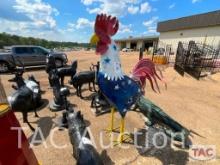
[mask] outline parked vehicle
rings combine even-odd
[[[11,47],[11,51],[6,53],[0,53],[0,73],[8,72],[11,69],[15,68],[16,66],[20,66],[20,63],[17,61],[20,60],[26,68],[26,66],[35,66],[46,65],[46,58],[48,54],[52,54],[55,58],[55,60],[57,67],[61,67],[65,65],[68,61],[67,56],[65,53],[61,52],[49,52],[51,51],[47,49],[40,46],[33,46],[25,45],[22,45],[18,46],[13,46]]]
[[[122,52],[132,52],[134,50],[129,48],[128,48],[124,48],[123,47]]]

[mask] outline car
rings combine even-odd
[[[123,47],[122,52],[130,52],[134,50],[129,48],[128,48],[124,48]]]
[[[45,48],[40,46],[28,45],[20,45],[18,46],[12,46],[9,52],[1,53],[0,54],[0,73],[4,73],[9,71],[9,70],[21,65],[21,61],[25,67],[30,66],[37,66],[46,65],[46,57],[50,54],[52,54],[55,58],[55,62],[57,66],[57,67],[61,67],[67,64],[68,61],[67,56],[65,53],[61,52],[57,52],[51,51]]]

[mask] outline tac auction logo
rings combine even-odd
[[[215,160],[216,158],[216,147],[213,145],[192,145],[190,149],[189,154],[190,160],[195,161],[206,161]]]

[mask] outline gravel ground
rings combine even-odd
[[[166,79],[168,86],[167,91],[161,82],[160,84],[161,94],[155,93],[150,89],[149,83],[147,86],[145,95],[160,107],[173,118],[187,128],[196,132],[202,136],[192,135],[191,140],[193,145],[215,145],[217,154],[220,159],[220,106],[219,102],[220,98],[220,74],[209,76],[198,81],[188,75],[182,77],[176,73],[172,67],[164,66],[157,66],[163,70],[163,74]],[[138,149],[132,144],[123,144],[123,147],[129,147],[126,149],[118,146],[107,148],[101,147],[100,140],[100,133],[103,133],[103,143],[107,145],[110,141],[109,136],[103,131],[109,126],[110,115],[107,114],[97,117],[92,113],[90,106],[90,97],[92,93],[88,91],[88,86],[85,84],[83,95],[89,97],[85,101],[75,96],[75,89],[69,85],[72,94],[69,98],[70,102],[75,105],[75,109],[81,110],[87,122],[92,135],[93,142],[95,143],[98,151],[102,154],[105,164],[159,164],[184,164],[220,164],[219,159],[207,162],[197,161],[189,161],[189,155],[188,150],[175,147],[168,145],[162,149],[155,149],[150,140],[150,138],[157,131],[151,128],[147,131],[150,135],[148,138],[150,145],[144,148]],[[45,140],[33,145],[34,151],[39,161],[44,165],[59,165],[63,164],[68,165],[75,164],[75,160],[72,156],[72,149],[69,141],[68,132],[65,130],[61,131],[57,130],[55,122],[58,117],[61,116],[61,112],[54,113],[49,110],[47,105],[45,105],[38,113],[41,118],[35,118],[33,113],[29,113],[29,120],[34,127],[40,127]],[[78,59],[78,71],[88,70],[92,62],[95,63],[100,58],[92,51],[77,51],[67,53],[70,61]],[[42,89],[44,90],[43,99],[47,103],[52,99],[52,91],[49,87],[47,75],[43,69],[39,70],[32,70],[25,73],[24,78],[29,74],[33,74],[41,84]],[[133,112],[128,112],[126,118],[126,130],[132,132],[135,130],[144,131],[144,121],[140,114]],[[121,53],[122,65],[124,71],[128,74],[132,70],[138,59],[138,52],[131,52],[127,53]],[[22,117],[20,113],[15,114],[24,128],[25,133],[29,140],[37,139],[26,125],[22,123]],[[11,84],[7,80],[13,75],[1,75],[7,95],[12,92]],[[60,146],[65,144],[65,148],[56,148],[53,143]],[[137,141],[144,145],[144,137]],[[120,118],[117,113],[116,118],[118,123]],[[66,85],[67,83],[69,78],[66,78]]]

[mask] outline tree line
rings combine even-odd
[[[91,46],[87,43],[68,42],[67,42],[49,41],[44,39],[29,37],[24,37],[16,35],[12,35],[4,32],[2,33],[0,33],[0,48],[1,50],[4,46],[19,45],[35,45],[42,46],[49,49],[56,48],[61,48],[68,47],[66,48],[81,47],[89,47]]]

